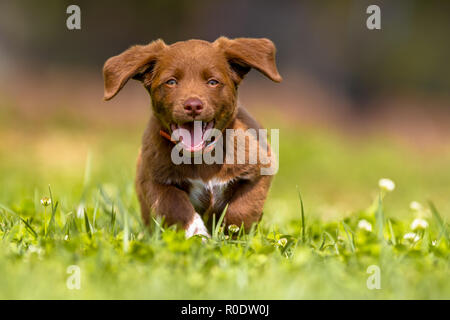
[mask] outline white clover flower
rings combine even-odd
[[[234,224],[232,224],[228,226],[228,231],[231,233],[236,233],[238,232],[240,228],[236,225]]]
[[[372,232],[372,227],[371,223],[364,219],[363,219],[358,222],[358,228],[364,230],[368,232]]]
[[[428,227],[428,223],[425,219],[417,218],[411,223],[411,229],[414,231],[418,229],[426,229]]]
[[[381,179],[380,179],[378,184],[380,189],[386,192],[390,192],[394,190],[395,188],[395,184],[392,180],[385,178]]]
[[[44,250],[42,248],[34,246],[35,245],[30,245],[28,248],[28,252],[31,253],[35,253],[40,258],[38,259],[42,259],[42,255],[44,254]]]
[[[84,212],[85,208],[84,203],[83,205],[82,203],[78,205],[76,213],[77,218],[81,219],[84,218]]]
[[[45,207],[49,206],[51,203],[51,199],[47,197],[45,197],[40,200],[41,204]]]
[[[286,238],[282,238],[278,240],[277,244],[282,247],[285,247],[287,243],[288,242]]]
[[[432,246],[436,246],[437,242],[437,240],[433,240],[432,242]]]
[[[418,202],[416,201],[412,201],[410,204],[410,209],[413,211],[417,212],[421,212],[423,209],[422,205]]]
[[[420,240],[420,236],[415,233],[411,232],[410,233],[406,233],[403,237],[403,239],[411,242],[416,242]]]
[[[32,253],[36,253],[40,254],[38,253],[42,252],[42,249],[33,245],[31,245],[28,247],[28,251]]]

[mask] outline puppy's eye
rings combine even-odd
[[[207,83],[209,86],[213,86],[214,87],[218,85],[219,83],[220,82],[214,79],[210,79],[210,81],[209,79]]]
[[[170,79],[165,82],[168,86],[175,86],[177,84],[177,80],[173,78]]]

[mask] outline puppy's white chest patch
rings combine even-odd
[[[212,204],[218,203],[224,200],[224,193],[231,180],[227,181],[220,181],[216,179],[212,179],[206,182],[200,179],[189,179],[190,184],[191,182],[191,187],[189,191],[189,197],[192,204],[197,207],[200,207],[204,205],[204,199],[210,199]]]

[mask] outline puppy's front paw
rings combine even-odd
[[[187,227],[185,232],[186,238],[190,238],[191,237],[198,234],[203,235],[209,238],[210,238],[210,236],[206,227],[202,219],[198,213],[195,213],[194,217],[192,221]]]

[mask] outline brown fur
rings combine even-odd
[[[282,81],[275,64],[275,47],[269,39],[251,39],[247,38],[229,39],[222,37],[212,43],[199,40],[193,40],[167,45],[160,39],[144,46],[134,46],[119,55],[107,60],[104,67],[105,100],[109,100],[117,94],[130,78],[141,81],[151,96],[153,113],[142,139],[142,146],[137,165],[136,188],[144,221],[148,224],[151,210],[156,215],[163,216],[167,224],[177,224],[184,228],[188,226],[196,212],[202,215],[220,214],[228,202],[229,206],[225,218],[225,224],[244,225],[247,229],[261,218],[264,203],[272,177],[259,174],[262,164],[186,164],[176,165],[172,163],[170,155],[174,145],[160,135],[160,129],[170,133],[170,123],[186,123],[194,120],[215,121],[215,128],[224,132],[224,142],[227,138],[224,129],[256,129],[261,128],[243,107],[237,105],[237,88],[245,75],[253,67],[272,80],[278,82]],[[205,189],[194,206],[189,197],[192,187],[191,180],[212,181],[230,181],[223,190],[222,199],[214,199],[214,193]],[[191,98],[201,99],[204,108],[198,116],[193,116],[184,110],[185,101]],[[208,83],[211,78],[219,81],[217,85]],[[176,85],[166,82],[172,78],[176,79]]]

